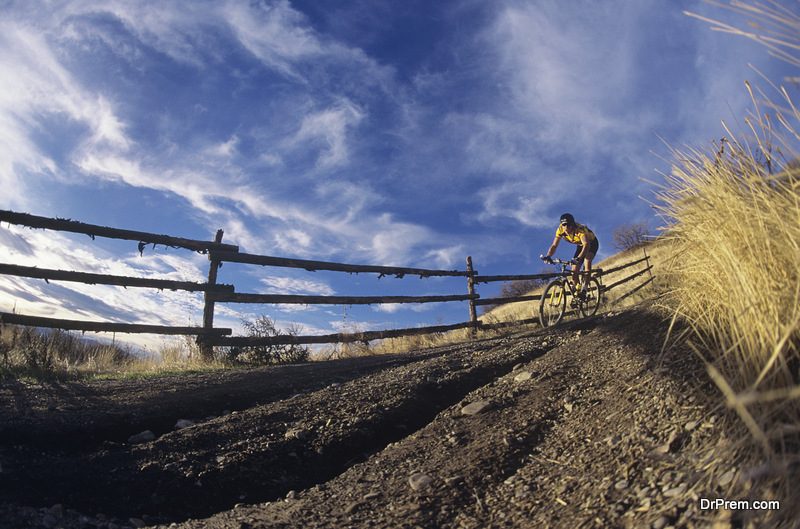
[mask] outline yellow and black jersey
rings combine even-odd
[[[576,224],[573,236],[568,234],[565,226],[561,225],[557,230],[556,237],[563,238],[569,242],[575,244],[582,244],[581,236],[585,236],[587,243],[590,243],[597,238],[594,233],[586,226],[581,224]]]

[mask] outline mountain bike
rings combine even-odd
[[[567,267],[573,264],[572,261],[566,261],[559,259],[552,259],[550,263],[560,267],[562,277],[554,279],[546,286],[540,299],[539,314],[539,319],[543,327],[556,326],[566,314],[568,299],[570,308],[586,317],[593,316],[597,311],[601,302],[602,292],[601,284],[595,276],[590,277],[583,297],[578,295],[578,288],[571,279]]]

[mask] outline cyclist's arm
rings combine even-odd
[[[580,243],[582,248],[580,254],[576,258],[578,262],[582,262],[588,250],[589,244],[588,239],[585,234],[580,234]]]
[[[548,250],[546,254],[547,257],[551,257],[555,252],[557,247],[559,244],[561,237],[557,235],[554,239],[553,242]]]

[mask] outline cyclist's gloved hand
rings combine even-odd
[[[549,256],[544,255],[540,255],[540,259],[546,263],[551,264],[553,262],[551,257]]]
[[[577,258],[572,258],[570,262],[574,265],[579,265],[581,261],[581,260]]]

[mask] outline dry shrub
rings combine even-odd
[[[308,360],[310,351],[307,347],[294,344],[270,344],[265,342],[261,345],[238,347],[230,347],[225,354],[225,362],[235,365],[260,365],[294,363],[304,362]],[[277,328],[274,320],[264,314],[252,320],[242,320],[242,324],[249,338],[266,339],[284,336],[297,336],[301,329],[296,325],[284,330]]]
[[[615,228],[612,235],[615,247],[622,251],[637,248],[646,244],[649,239],[649,228],[647,222],[641,222],[637,223],[631,223],[622,225]]]

